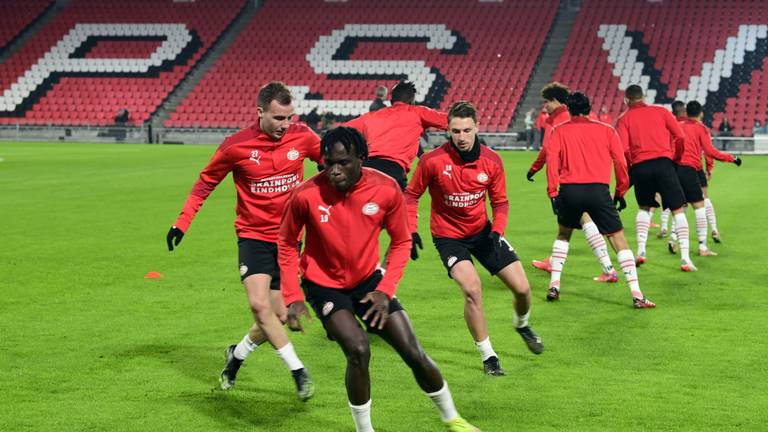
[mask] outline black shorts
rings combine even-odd
[[[702,201],[704,200],[703,194],[699,180],[698,172],[695,169],[688,166],[678,165],[677,170],[678,178],[684,193],[686,202],[690,203]]]
[[[442,262],[446,268],[450,277],[451,268],[457,263],[464,260],[472,261],[472,255],[476,258],[484,268],[494,275],[507,266],[519,260],[513,247],[502,236],[502,242],[508,247],[497,247],[489,236],[492,224],[488,223],[480,233],[472,237],[461,239],[438,237],[433,237],[433,242],[441,257]],[[496,251],[498,248],[498,256]]]
[[[594,183],[596,184],[564,184],[560,186],[559,195],[559,206],[557,219],[559,224],[568,228],[581,229],[581,219],[584,212],[589,214],[601,234],[606,235],[615,233],[623,229],[621,220],[611,198],[608,185]]]
[[[641,162],[631,167],[631,175],[635,191],[635,195],[637,202],[640,207],[659,207],[659,203],[655,200],[655,194],[658,193],[662,196],[662,204],[664,208],[669,208],[674,210],[682,207],[685,203],[685,197],[677,176],[676,166],[669,158],[658,158]]]
[[[367,321],[362,318],[370,307],[370,303],[359,303],[365,296],[376,289],[383,277],[380,270],[376,270],[373,274],[350,290],[344,290],[324,287],[306,279],[302,280],[302,286],[307,300],[314,310],[316,315],[325,326],[332,315],[339,310],[348,310],[365,323],[368,332],[376,333],[380,330],[369,326],[370,316]],[[392,298],[389,303],[389,310],[390,314],[404,309],[396,298]]]
[[[704,170],[700,170],[696,172],[698,173],[699,183],[702,188],[708,186],[708,183],[706,174]]]
[[[370,158],[364,161],[363,166],[373,168],[393,178],[398,184],[403,192],[407,185],[407,180],[405,170],[397,163],[391,160],[376,158]]]
[[[270,285],[270,289],[275,290],[280,290],[280,274],[277,259],[277,244],[269,242],[247,238],[238,238],[239,262],[239,266],[241,281],[247,277],[254,274],[269,274],[272,278]]]

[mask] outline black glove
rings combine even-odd
[[[738,167],[740,167],[742,164],[742,159],[740,157],[736,157],[734,161],[734,164]]]
[[[166,238],[169,251],[173,251],[175,246],[179,245],[184,235],[184,232],[175,226],[172,226],[168,233]]]
[[[493,231],[491,231],[488,237],[491,239],[495,253],[497,261],[498,261],[499,257],[499,251],[502,246],[501,235],[500,233]]]
[[[534,182],[533,177],[535,174],[535,172],[531,170],[529,170],[526,175],[527,180],[531,182]]]
[[[412,233],[412,240],[411,259],[414,260],[418,259],[418,252],[417,248],[423,250],[423,246],[422,241],[419,234],[417,233]]]
[[[627,207],[625,198],[622,196],[614,195],[613,202],[617,209],[617,211],[621,212],[623,210]]]
[[[552,209],[554,214],[559,217],[560,200],[559,195],[555,197],[551,198]]]

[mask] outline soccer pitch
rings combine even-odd
[[[229,177],[208,199],[177,250],[169,254],[164,240],[198,174],[215,147],[1,142],[0,147],[0,245],[0,431],[354,431],[343,384],[345,360],[336,344],[327,340],[319,320],[313,320],[306,334],[289,334],[316,384],[315,397],[305,404],[297,400],[291,376],[269,345],[258,348],[241,369],[235,389],[225,393],[217,388],[225,347],[240,340],[253,321],[238,276],[234,220],[235,192]],[[490,335],[507,377],[484,377],[480,359],[464,323],[460,289],[447,277],[428,235],[428,193],[422,199],[420,232],[426,244],[419,261],[409,263],[397,294],[411,318],[417,335],[448,381],[461,414],[484,431],[567,430],[764,430],[768,414],[766,378],[768,303],[763,231],[768,211],[768,158],[746,156],[742,167],[717,163],[710,189],[724,243],[710,245],[721,256],[693,259],[700,271],[689,275],[678,270],[679,257],[670,255],[653,229],[648,242],[649,262],[639,269],[641,288],[659,306],[654,310],[633,310],[625,282],[607,285],[591,281],[601,271],[580,231],[574,234],[562,282],[561,301],[552,305],[544,300],[549,276],[530,267],[530,260],[548,255],[557,230],[540,172],[531,184],[524,179],[534,152],[501,152],[507,172],[510,213],[506,236],[522,259],[533,290],[532,328],[541,336],[546,348],[540,357],[529,353],[511,325],[511,295],[499,281],[481,270]],[[380,339],[371,336],[372,419],[377,431],[438,431],[443,429],[437,412],[397,355]],[[634,221],[636,206],[631,190],[622,216],[631,246],[635,248]],[[162,279],[144,279],[149,270],[162,273]],[[689,210],[689,221],[695,250],[695,222]]]

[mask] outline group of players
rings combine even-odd
[[[418,200],[428,188],[431,198],[430,226],[434,244],[450,277],[457,282],[464,296],[464,317],[488,375],[505,375],[491,344],[483,310],[481,282],[472,257],[510,289],[514,300],[513,325],[530,351],[540,355],[544,346],[530,326],[531,288],[516,252],[504,236],[509,206],[506,194],[506,176],[500,156],[479,142],[476,109],[467,101],[455,102],[446,113],[415,105],[415,85],[402,80],[392,88],[391,106],[361,116],[327,132],[322,139],[305,125],[292,123],[294,112],[290,90],[278,81],[263,86],[258,94],[258,123],[225,139],[201,173],[167,237],[169,251],[179,244],[208,195],[231,171],[237,192],[236,223],[240,273],[255,322],[239,343],[228,346],[220,383],[223,390],[233,387],[241,363],[260,345],[268,341],[293,375],[299,399],[308,400],[315,390],[312,381],[283,328],[303,331],[302,315],[310,321],[307,300],[332,340],[336,341],[346,356],[345,384],[350,408],[357,432],[372,431],[368,333],[376,334],[393,347],[412,371],[419,386],[434,403],[448,431],[478,431],[458,414],[445,378],[417,340],[407,314],[395,295],[409,256],[415,260],[423,244],[417,230]],[[581,93],[570,93],[565,86],[553,82],[541,92],[551,117],[539,160],[528,174],[528,179],[547,162],[548,193],[560,227],[548,264],[552,273],[547,299],[559,299],[560,278],[573,228],[582,228],[611,281],[617,280],[602,235],[607,236],[616,251],[636,308],[655,307],[640,291],[634,257],[627,244],[617,210],[627,207],[623,197],[630,184],[624,150],[628,148],[636,196],[642,212],[656,205],[655,192],[661,193],[663,204],[675,213],[676,231],[684,264],[695,270],[687,254],[687,230],[679,181],[668,173],[676,159],[670,137],[666,136],[667,153],[660,143],[649,150],[645,137],[659,119],[672,136],[687,143],[678,125],[676,131],[657,107],[644,105],[637,85],[627,89],[629,110],[619,121],[619,134],[609,125],[588,119],[589,99]],[[406,176],[419,150],[419,138],[427,127],[447,130],[449,141],[421,157],[409,183]],[[384,227],[392,240],[382,265],[379,254],[379,234]],[[308,157],[322,172],[303,182],[303,164]],[[616,193],[610,196],[611,165],[616,173]],[[636,265],[646,261],[644,244]],[[486,212],[486,195],[491,203],[492,218]],[[636,118],[632,111],[650,112]]]

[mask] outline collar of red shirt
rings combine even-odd
[[[639,108],[648,106],[644,101],[640,101],[634,103],[629,106],[629,109]]]
[[[567,111],[567,106],[565,105],[559,105],[550,115],[551,117],[555,117]]]
[[[281,140],[276,140],[272,137],[265,133],[260,127],[260,122],[258,121],[250,127],[254,134],[254,139],[273,142],[278,142]]]

